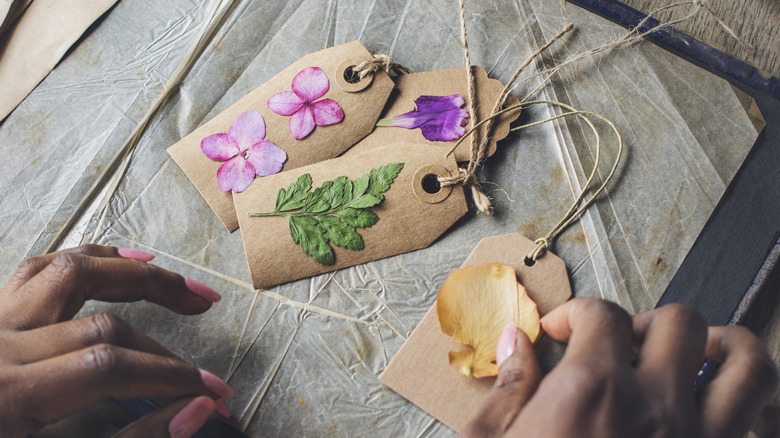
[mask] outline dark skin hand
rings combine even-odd
[[[102,314],[71,320],[87,300],[114,302],[150,301],[178,313],[190,315],[205,312],[220,296],[205,285],[147,263],[153,256],[139,251],[92,245],[80,247],[25,260],[0,292],[0,437],[24,437],[49,424],[74,414],[106,398],[147,398],[160,397],[174,400],[171,404],[128,426],[117,436],[176,437],[191,436],[215,410],[224,415],[231,415],[222,398],[232,396],[232,390],[216,376],[185,363],[152,339],[135,330],[114,315]]]
[[[516,436],[529,437],[688,437],[721,438],[742,436],[778,385],[777,372],[761,342],[747,330],[739,327],[706,327],[700,316],[686,306],[672,305],[631,317],[614,304],[592,299],[574,299],[550,313],[541,322],[546,333],[556,341],[569,343],[562,361],[543,379],[529,338],[511,326],[504,332],[498,350],[499,374],[496,385],[462,435],[468,437]],[[0,437],[24,437],[48,424],[78,412],[106,398],[169,398],[172,402],[119,432],[118,437],[190,437],[217,411],[230,416],[223,398],[232,396],[232,390],[216,376],[183,362],[153,340],[128,326],[114,315],[101,314],[71,321],[87,299],[115,302],[150,301],[182,314],[199,314],[209,309],[220,296],[205,285],[146,263],[153,257],[140,251],[89,245],[23,261],[0,293]],[[696,394],[692,389],[696,374],[704,356],[722,364],[714,379]]]
[[[531,344],[526,336],[511,326],[505,330],[498,349],[499,374],[495,385],[476,416],[460,434],[464,437],[633,437],[727,438],[743,436],[778,386],[778,373],[764,346],[750,331],[741,327],[707,327],[704,321],[693,309],[680,305],[670,305],[631,317],[616,305],[596,299],[574,299],[549,313],[542,320],[543,329],[555,341],[568,343],[562,361],[543,378]],[[720,364],[717,374],[702,390],[694,393],[694,382],[704,356]]]

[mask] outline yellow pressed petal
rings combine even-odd
[[[480,377],[495,376],[499,368],[495,365],[497,344],[503,328],[511,321],[527,334],[533,343],[540,337],[539,315],[536,304],[528,295],[524,287],[517,282],[514,268],[496,263],[472,266],[454,271],[443,284],[437,296],[437,312],[442,332],[453,337],[456,342],[472,347],[465,350],[450,352],[449,357],[450,363],[456,370],[469,377]]]
[[[519,329],[523,331],[529,338],[533,344],[537,341],[541,334],[540,316],[538,311],[537,304],[531,299],[523,285],[517,282],[518,294],[518,312],[515,322]]]

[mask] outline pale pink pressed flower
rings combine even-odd
[[[326,94],[329,89],[329,80],[323,70],[317,67],[309,67],[297,73],[293,80],[291,87],[292,91],[284,91],[276,94],[269,99],[267,104],[270,109],[279,115],[290,116],[289,127],[291,133],[294,138],[299,140],[305,138],[314,130],[315,126],[326,126],[339,123],[344,119],[344,113],[341,107],[332,99],[317,100]]]
[[[237,117],[231,125],[227,133],[219,133],[208,136],[201,141],[201,149],[206,156],[215,161],[224,161],[217,172],[217,180],[220,190],[227,192],[231,190],[237,193],[244,191],[252,182],[256,176],[266,176],[279,172],[287,158],[286,153],[273,142],[265,140],[265,123],[261,114],[256,111],[246,111]]]

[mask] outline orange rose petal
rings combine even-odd
[[[517,282],[515,270],[511,267],[495,263],[471,266],[454,271],[441,287],[437,297],[437,311],[441,328],[444,333],[453,337],[456,342],[466,345],[471,348],[448,353],[451,366],[468,377],[485,377],[498,375],[498,368],[495,363],[497,343],[503,329],[508,322],[513,322],[528,335],[532,342],[536,341],[541,333],[538,310],[536,304],[528,295],[524,287]]]

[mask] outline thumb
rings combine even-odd
[[[495,384],[490,393],[482,403],[476,415],[461,433],[461,437],[488,437],[501,436],[510,427],[514,420],[534,393],[541,379],[541,373],[539,364],[528,336],[517,328],[513,323],[509,323],[505,328],[500,338],[497,349],[497,363],[499,371]]]
[[[223,399],[216,401],[206,396],[199,397],[176,400],[167,405],[148,414],[124,428],[113,437],[116,438],[129,438],[134,437],[157,438],[190,438],[214,415],[217,409],[223,411],[226,407],[217,406],[224,403]]]

